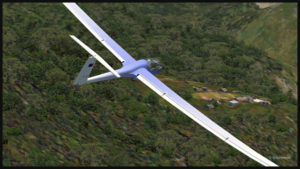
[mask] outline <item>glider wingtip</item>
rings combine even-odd
[[[69,36],[73,39],[75,40],[76,38],[77,40],[76,36],[70,34]]]
[[[62,2],[63,4],[67,6],[67,5],[72,4],[76,4],[73,2]]]

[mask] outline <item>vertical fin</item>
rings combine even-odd
[[[74,82],[73,85],[81,85],[86,83],[88,78],[89,78],[89,76],[94,65],[96,60],[95,58],[91,56],[91,57],[88,58],[81,70]]]

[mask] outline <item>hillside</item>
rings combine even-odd
[[[273,77],[281,87],[285,94],[290,90],[292,90],[294,97],[297,98],[297,33],[297,3],[284,3],[278,4],[274,3],[276,4],[267,8],[264,8],[259,11],[259,17],[255,18],[252,22],[243,25],[243,26],[237,35],[237,39],[243,41],[247,44],[253,45],[267,52],[268,56],[269,56],[285,64],[282,71],[280,75]],[[282,80],[283,78],[289,80]]]
[[[4,142],[3,148],[4,157],[3,162],[5,166],[23,165],[28,166],[32,165],[39,166],[49,165],[58,166],[62,165],[67,166],[125,166],[140,165],[155,166],[159,165],[166,166],[178,166],[182,165],[197,166],[229,166],[233,165],[252,166],[258,164],[221,141],[157,96],[142,83],[124,79],[113,81],[90,85],[97,93],[90,91],[91,87],[87,86],[71,89],[69,99],[73,95],[71,91],[76,92],[78,101],[70,105],[68,100],[60,102],[59,107],[47,106],[40,111],[35,107],[37,103],[33,102],[32,97],[45,98],[43,94],[45,90],[40,91],[30,84],[25,82],[9,89],[5,88],[4,96],[10,96],[12,109],[3,112],[4,124]],[[234,109],[223,104],[212,110],[204,110],[205,106],[208,102],[192,96],[188,101],[213,120],[240,139],[256,150],[280,165],[287,166],[296,166],[297,152],[297,123],[296,118],[297,106],[285,103],[268,106],[257,104],[243,103]],[[192,86],[202,87],[204,84],[193,82],[184,83],[172,79],[164,80],[164,77],[158,76],[161,80],[182,96],[188,98],[186,93],[197,94],[192,92]],[[28,101],[29,105],[20,102],[20,99]],[[275,158],[279,156],[288,158],[288,160]],[[184,157],[182,161],[176,161],[176,159]],[[18,91],[23,91],[19,94],[12,95]],[[18,86],[23,86],[21,90]]]
[[[3,122],[3,156],[2,161],[4,166],[255,166],[260,165],[227,145],[160,98],[140,82],[124,78],[75,87],[71,84],[89,55],[69,38],[69,34],[74,34],[98,53],[116,69],[122,66],[117,59],[94,38],[61,3],[3,3],[3,104],[2,108]],[[262,49],[236,41],[225,28],[239,29],[244,25],[257,17],[251,17],[246,21],[241,22],[245,16],[252,16],[259,11],[255,3],[160,3],[99,3],[78,3],[81,8],[92,18],[117,42],[136,59],[158,57],[165,65],[164,69],[157,77],[167,85],[210,118],[251,147],[278,164],[284,166],[297,166],[297,102],[291,96],[282,93],[272,76],[280,73],[284,66],[278,61],[269,57]],[[241,104],[234,109],[222,104],[211,110],[203,109],[208,102],[199,98],[197,93],[193,93],[193,86],[201,87],[206,86],[215,91],[221,87],[226,87],[231,95],[238,95],[232,92],[238,90],[241,95],[249,95],[268,98],[272,103],[271,107],[257,104]],[[108,71],[97,63],[92,73],[93,75]]]

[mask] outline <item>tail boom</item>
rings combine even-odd
[[[102,81],[114,79],[117,77],[112,73],[110,72],[106,72],[108,73],[104,73],[96,76],[91,77],[87,79],[86,83],[90,83]]]

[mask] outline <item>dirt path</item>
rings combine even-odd
[[[289,120],[294,124],[295,129],[297,129],[297,126],[294,120],[289,117],[289,116],[285,114],[284,117]]]
[[[236,97],[236,96],[230,93],[221,93],[214,91],[209,91],[205,92],[195,93],[193,95],[199,98],[199,99],[212,98],[216,100],[220,100],[221,99],[226,100],[230,100]]]
[[[260,8],[264,9],[263,8],[271,7],[275,7],[281,4],[282,3],[256,3],[259,7]]]

